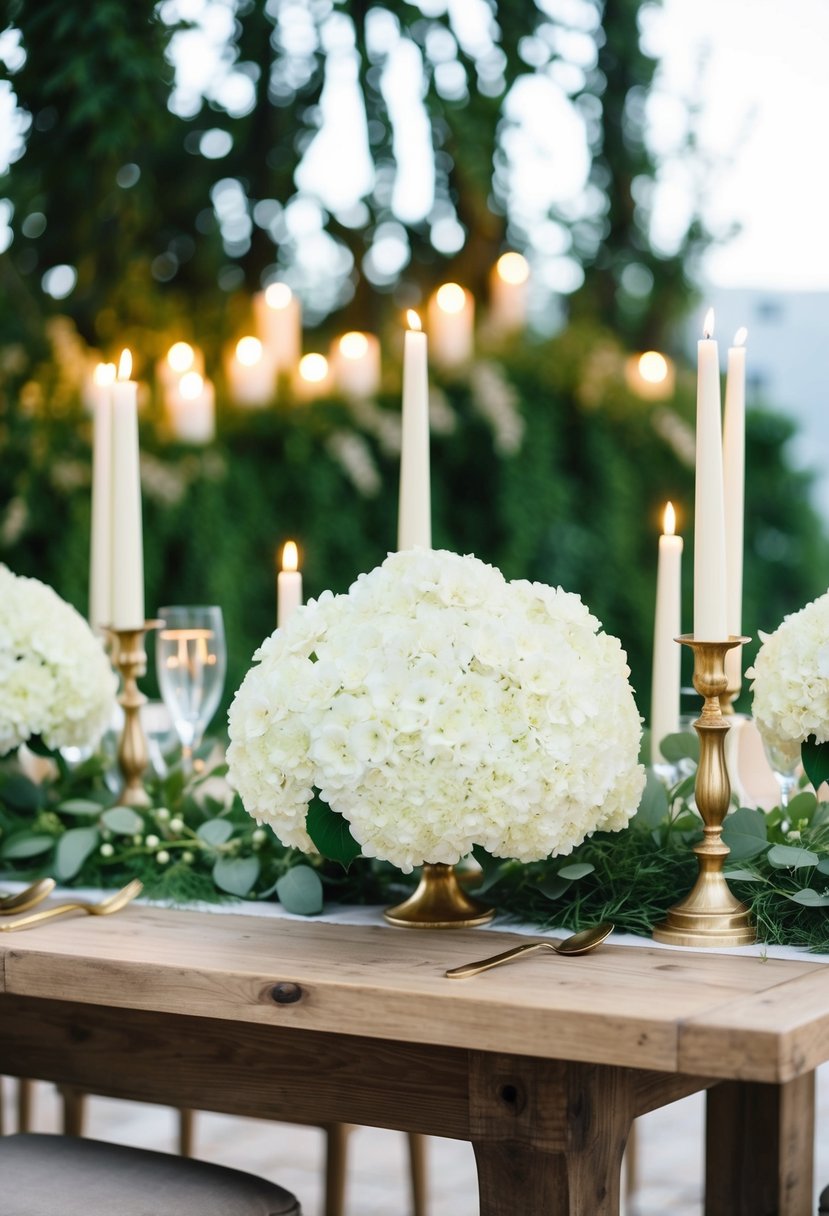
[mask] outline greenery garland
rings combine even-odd
[[[224,765],[207,763],[213,747],[208,743],[197,758],[199,771],[188,777],[174,761],[165,774],[148,779],[152,806],[146,810],[112,806],[112,755],[102,751],[71,767],[60,754],[8,756],[0,764],[0,867],[3,877],[27,880],[50,874],[66,886],[117,887],[138,876],[148,895],[175,903],[229,899],[279,900],[289,912],[312,915],[321,911],[325,902],[374,904],[397,900],[414,882],[386,863],[356,857],[346,868],[331,859],[307,856],[281,845],[271,832],[256,826],[227,785]],[[482,872],[467,871],[467,882],[509,919],[574,929],[608,919],[620,930],[646,935],[693,882],[697,864],[690,847],[701,837],[701,822],[691,804],[698,741],[685,733],[662,742],[678,780],[669,785],[652,770],[639,809],[625,832],[595,834],[567,857],[526,864],[475,853]],[[761,941],[829,953],[829,804],[802,790],[784,811],[735,808],[726,820],[724,838],[731,849],[727,873],[734,890],[752,908]]]

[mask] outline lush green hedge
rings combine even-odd
[[[656,551],[662,506],[669,497],[678,507],[685,546],[685,627],[691,626],[693,468],[692,464],[693,374],[681,372],[675,401],[648,405],[624,388],[623,353],[607,335],[573,326],[564,336],[546,343],[521,342],[479,361],[469,375],[435,384],[440,396],[432,443],[434,543],[493,561],[509,576],[536,579],[574,589],[627,648],[641,711],[648,709]],[[380,562],[396,542],[398,456],[387,434],[399,418],[399,394],[395,389],[367,408],[332,399],[311,404],[284,402],[264,411],[239,411],[220,405],[218,442],[204,449],[164,443],[155,424],[161,404],[148,402],[142,424],[147,612],[166,602],[216,602],[224,608],[229,644],[228,700],[243,676],[255,648],[275,624],[275,549],[289,535],[301,542],[306,596],[345,590],[356,575]],[[91,424],[81,408],[71,369],[61,360],[43,365],[30,380],[6,370],[0,419],[0,558],[16,571],[45,579],[84,612],[87,601]],[[745,629],[754,636],[826,588],[829,548],[808,499],[809,481],[786,462],[791,423],[769,413],[753,413],[749,419],[747,496]]]

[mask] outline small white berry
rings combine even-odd
[[[114,846],[110,843],[103,843],[100,847],[99,851],[101,856],[107,858],[113,856],[114,852]]]
[[[159,850],[156,856],[156,860],[160,865],[165,865],[169,862],[170,858],[170,854],[165,850]]]
[[[153,834],[148,834],[145,839],[145,843],[148,848],[156,848],[160,844],[160,840],[158,836]]]
[[[183,820],[179,817],[172,817],[169,822],[169,828],[170,832],[176,835],[180,834],[184,828]]]

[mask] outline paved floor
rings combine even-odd
[[[296,1193],[302,1201],[304,1216],[322,1216],[322,1188],[323,1132],[317,1129],[201,1113],[196,1120],[196,1155],[272,1178]],[[701,1216],[703,1098],[699,1094],[639,1120],[640,1186],[626,1209],[626,1216]],[[346,1216],[408,1216],[411,1210],[407,1185],[406,1143],[403,1134],[359,1127],[351,1136]],[[98,1138],[163,1150],[175,1148],[177,1115],[169,1109],[92,1097],[88,1104],[88,1134]],[[430,1201],[429,1216],[478,1216],[477,1188],[471,1148],[463,1143],[432,1138],[428,1143]],[[818,1074],[817,1181],[820,1187],[829,1183],[829,1065]],[[60,1110],[54,1088],[41,1084],[35,1086],[34,1130],[57,1130]],[[7,1130],[13,1126],[14,1082],[3,1081]]]

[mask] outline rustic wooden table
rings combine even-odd
[[[633,1117],[695,1091],[708,1088],[706,1216],[811,1216],[815,1067],[829,1057],[829,970],[821,963],[607,945],[591,956],[569,959],[543,954],[460,982],[444,979],[444,969],[507,947],[517,940],[509,933],[429,932],[207,914],[133,906],[113,918],[61,920],[0,940],[0,1073],[41,1078],[112,1096],[308,1123],[353,1122],[466,1139],[473,1143],[479,1173],[481,1216],[610,1216],[619,1212],[619,1176],[623,1149]]]

